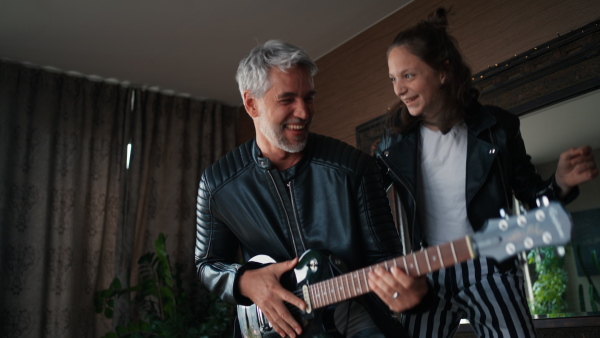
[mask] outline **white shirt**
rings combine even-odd
[[[467,217],[465,192],[467,141],[467,124],[463,123],[452,128],[445,136],[439,131],[434,131],[421,125],[420,133],[421,137],[419,146],[420,156],[418,181],[419,187],[418,202],[420,207],[418,216],[424,229],[424,237],[429,245],[437,245],[460,238],[474,233]]]

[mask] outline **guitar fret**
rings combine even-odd
[[[417,271],[417,276],[420,276],[421,274],[418,262],[417,261],[417,256],[416,252],[413,256],[413,257]]]
[[[319,300],[319,305],[322,306],[326,304],[323,301],[323,293],[321,293],[321,284],[323,283],[320,283],[316,285],[317,296]]]
[[[347,290],[349,294],[346,297],[346,299],[353,297],[352,296],[350,287],[348,281],[348,277],[347,275],[343,275],[345,276],[344,280],[345,278],[346,286],[346,290]]]
[[[352,278],[350,274],[347,274],[346,276],[347,281],[346,281],[348,286],[350,297],[351,298],[355,296],[356,291],[354,288],[354,283],[352,282]],[[353,285],[350,285],[351,284]]]
[[[335,285],[331,285],[331,283],[329,289],[328,287],[328,292],[330,299],[330,303],[336,303],[336,291]]]
[[[458,262],[455,251],[453,242],[450,242],[451,249],[453,256],[454,260],[454,264],[456,264]]]
[[[326,300],[323,290],[323,283],[319,283],[319,292],[321,299],[321,301],[322,305],[326,305]]]
[[[339,285],[336,281],[335,286],[335,288],[337,292],[337,297],[338,297],[337,301],[341,300],[342,298],[339,287]]]
[[[404,262],[404,268],[407,275],[410,276],[409,269],[408,271],[408,266],[406,258],[406,256],[402,256],[402,258]]]
[[[446,266],[444,264],[442,255],[440,250],[440,246],[436,246],[437,250],[441,265],[442,267]]]
[[[432,271],[428,255],[428,251],[427,250],[423,251],[425,252],[425,257],[429,271],[427,272],[431,272]]]
[[[439,270],[439,269],[443,267],[441,266],[439,256],[436,250],[437,246],[436,248],[428,248],[427,251],[430,264],[430,272]]]
[[[365,281],[366,290],[368,290],[368,282],[366,274],[364,269],[362,269],[364,281]]]

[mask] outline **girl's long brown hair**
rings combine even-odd
[[[394,39],[388,50],[388,54],[395,47],[404,46],[412,53],[438,72],[446,73],[446,80],[441,88],[444,102],[444,108],[435,124],[442,132],[446,133],[456,121],[464,119],[465,110],[473,100],[477,100],[478,92],[472,85],[472,76],[470,68],[464,61],[463,57],[458,48],[455,38],[447,33],[448,22],[447,17],[450,11],[443,8],[438,8],[425,20],[420,21],[417,25],[400,32]],[[401,101],[390,108],[389,133],[403,132],[422,121],[422,116],[415,117],[410,115]]]

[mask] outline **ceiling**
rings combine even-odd
[[[147,86],[189,95],[193,97],[217,100],[232,105],[241,105],[241,100],[234,77],[240,59],[259,43],[276,38],[302,46],[313,58],[317,59],[404,6],[413,0],[181,0],[177,1],[155,0],[104,0],[100,1],[70,0],[43,1],[35,0],[1,0],[0,5],[0,58],[89,75]]]

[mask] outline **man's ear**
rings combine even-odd
[[[248,91],[244,91],[243,96],[243,100],[244,106],[248,114],[253,118],[259,117],[258,116],[258,100]]]

